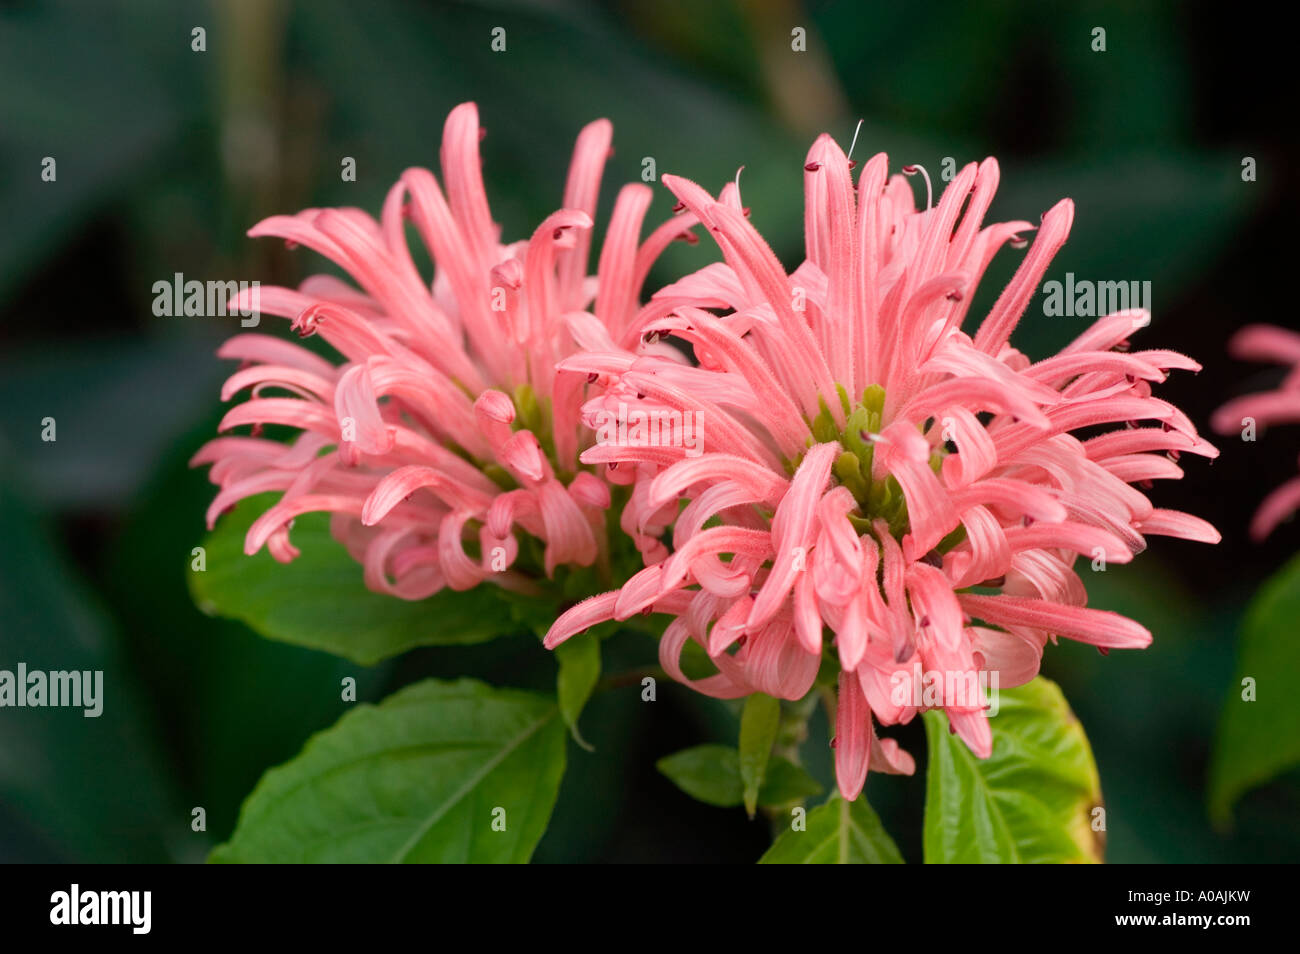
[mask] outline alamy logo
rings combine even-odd
[[[1000,710],[999,694],[1000,676],[999,670],[959,671],[923,670],[919,662],[910,670],[898,670],[891,674],[890,700],[893,705],[926,708],[983,709],[988,717],[996,716]]]
[[[703,450],[703,415],[697,411],[681,411],[659,408],[649,410],[637,409],[629,410],[626,403],[620,402],[616,413],[605,410],[595,412],[592,417],[597,443],[633,447],[681,447],[685,449],[685,456],[693,458],[700,456]]]
[[[151,927],[151,891],[81,891],[78,884],[73,883],[69,891],[57,891],[52,894],[50,920],[53,925],[131,925],[134,934],[149,934]]]
[[[260,321],[260,282],[212,281],[185,280],[182,272],[176,272],[171,282],[161,280],[154,283],[152,287],[154,298],[152,306],[153,314],[158,317],[221,317],[236,315],[241,317],[241,327],[256,327]],[[240,303],[238,307],[230,307],[236,299]]]
[[[1067,272],[1065,283],[1054,280],[1043,283],[1045,297],[1043,305],[1044,315],[1050,317],[1099,317],[1130,309],[1141,308],[1151,312],[1151,281],[1106,281],[1076,280],[1073,272]]]
[[[16,671],[0,670],[0,707],[82,707],[86,718],[94,718],[101,715],[103,707],[103,670],[46,671],[38,670],[29,671],[25,663],[19,662]]]

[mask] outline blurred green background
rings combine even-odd
[[[200,860],[232,830],[240,802],[267,767],[285,760],[344,711],[338,680],[354,675],[371,701],[422,675],[474,674],[500,685],[549,686],[555,663],[529,635],[464,649],[421,650],[370,670],[267,640],[193,608],[184,579],[212,488],[185,464],[220,419],[219,384],[231,368],[213,355],[238,318],[155,318],[152,285],[181,271],[186,278],[291,283],[323,266],[315,256],[242,235],[265,214],[345,204],[376,211],[389,184],[409,165],[435,165],[445,113],[472,98],[489,133],[482,146],[491,207],[507,238],[521,238],[560,201],[572,138],[589,119],[613,120],[616,150],[605,175],[603,217],[620,183],[640,177],[643,156],[716,190],[742,166],[744,203],[790,269],[802,256],[802,161],[814,135],[828,130],[845,145],[863,118],[856,158],[888,150],[892,166],[921,162],[938,181],[943,161],[999,157],[1003,185],[990,217],[1033,220],[1065,194],[1078,204],[1073,235],[1047,277],[1151,281],[1154,321],[1137,344],[1191,352],[1207,370],[1174,378],[1160,391],[1202,424],[1226,397],[1277,382],[1274,373],[1227,360],[1224,341],[1248,320],[1295,325],[1288,279],[1296,218],[1294,84],[1265,72],[1290,57],[1287,35],[1206,3],[1018,3],[580,2],[23,2],[0,2],[0,649],[0,667],[105,669],[106,713],[95,721],[72,709],[0,711],[0,861]],[[1134,565],[1088,576],[1093,605],[1129,612],[1156,634],[1150,651],[1102,656],[1079,644],[1049,648],[1043,672],[1061,683],[1093,742],[1107,803],[1110,862],[1300,860],[1300,781],[1295,772],[1244,797],[1231,830],[1214,830],[1205,811],[1206,772],[1218,713],[1232,686],[1236,632],[1248,595],[1297,548],[1300,530],[1287,525],[1262,547],[1247,541],[1244,527],[1259,497],[1294,471],[1296,435],[1280,432],[1254,445],[1224,442],[1219,461],[1186,460],[1187,479],[1155,489],[1156,504],[1194,511],[1214,521],[1226,538],[1217,548],[1160,539]],[[537,861],[753,861],[768,843],[765,824],[693,802],[654,771],[656,758],[704,740],[735,741],[733,711],[664,684],[650,709],[631,690],[603,694],[582,717],[594,755],[573,747],[555,818]],[[919,860],[923,772],[911,779],[873,776],[866,792],[909,860]],[[1014,343],[1039,358],[1082,331],[1083,318],[1045,318],[1036,295]],[[653,280],[706,264],[713,249],[675,244]],[[653,646],[629,636],[610,644],[607,672],[653,658]],[[972,314],[991,303],[1021,255],[1007,251],[990,271]],[[815,726],[807,758],[829,784],[825,726]],[[923,762],[920,721],[898,737]],[[791,51],[792,28],[807,29],[807,52]],[[342,157],[356,158],[357,181],[340,180]],[[1258,181],[1241,181],[1245,156],[1258,161]],[[655,212],[666,217],[673,200],[657,185]],[[56,418],[57,441],[41,441],[43,418]],[[57,159],[57,181],[40,179],[45,156]],[[191,831],[193,808],[205,808],[207,832]],[[489,48],[496,26],[506,29],[506,52]],[[191,50],[192,28],[206,30],[206,51]],[[1091,49],[1096,26],[1106,29],[1106,52]]]

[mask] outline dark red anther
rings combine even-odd
[[[1170,423],[1161,421],[1162,430],[1167,433],[1174,429]]]
[[[562,226],[556,228],[553,232],[553,240],[558,241],[561,237],[566,227]]]
[[[1036,519],[1029,515],[1025,515],[1022,520],[1023,526],[1027,528],[1033,525]]]
[[[258,437],[262,435],[264,429],[262,423],[258,422],[254,422],[251,428],[251,436]]]
[[[1126,374],[1125,377],[1127,383],[1131,385],[1136,383],[1136,377],[1131,374]]]
[[[948,301],[959,302],[964,298],[962,294],[959,290],[955,290],[949,293],[948,293],[946,297]]]
[[[646,396],[644,392],[638,392],[637,395],[637,399],[640,400],[644,400]]]
[[[928,615],[923,615],[920,619],[918,625],[923,629],[929,627],[930,623],[930,619]]]
[[[1127,339],[1122,339],[1113,346],[1113,350],[1121,353],[1125,353],[1129,351],[1131,347],[1131,342]]]
[[[653,603],[643,608],[639,613],[643,616],[649,616],[653,611]]]
[[[857,160],[849,159],[848,162],[848,167],[850,171],[856,169],[857,165]]]
[[[742,214],[745,218],[749,218],[751,214],[751,208],[746,206],[742,208]]]
[[[868,430],[864,429],[859,431],[859,437],[863,442],[870,443],[872,439],[871,433]]]
[[[290,239],[285,239],[284,244],[286,250],[293,251],[299,247],[299,243]]]
[[[748,635],[743,634],[738,637],[737,642],[737,647],[743,647],[746,643],[748,639]]]
[[[1104,656],[1108,656],[1110,651],[1108,647],[1102,647],[1097,647],[1100,654]]]
[[[1149,479],[1145,479],[1139,482],[1140,487],[1145,490],[1149,490],[1153,489],[1154,485],[1153,480]]]
[[[834,735],[830,740],[830,746],[833,750],[838,748],[838,738]]]
[[[590,384],[595,384],[599,378],[599,374],[596,372],[590,372],[587,377],[587,382]]]
[[[1172,449],[1167,452],[1168,459],[1176,463],[1180,460],[1180,450]]]
[[[613,471],[618,468],[618,461],[612,461],[607,464],[608,470]]]
[[[478,138],[480,142],[486,138],[487,132],[486,128],[480,127],[478,133]]]
[[[659,341],[661,336],[661,332],[657,330],[651,330],[643,333],[643,342],[646,344],[652,344]]]
[[[685,210],[686,206],[684,202],[678,201],[672,208],[672,213],[679,213]]]
[[[821,163],[817,161],[811,161],[804,166],[805,172],[817,172],[821,167]]]

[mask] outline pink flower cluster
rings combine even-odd
[[[462,591],[486,580],[514,589],[530,587],[528,575],[511,569],[520,553],[516,527],[543,543],[546,575],[562,564],[588,566],[600,559],[607,544],[605,513],[611,504],[610,486],[577,462],[585,432],[578,415],[587,382],[579,375],[557,372],[555,364],[575,350],[570,322],[617,335],[634,319],[641,287],[656,256],[693,222],[677,218],[638,240],[651,198],[649,186],[630,184],[619,193],[594,279],[587,274],[592,222],[613,132],[608,120],[593,121],[578,136],[561,209],[545,219],[528,240],[502,246],[485,194],[478,151],[481,135],[476,106],[467,102],[446,119],[441,154],[443,185],[427,169],[409,169],[389,191],[379,222],[357,209],[309,209],[292,216],[273,216],[250,230],[250,236],[275,236],[318,252],[352,275],[360,289],[327,275],[308,278],[299,289],[262,288],[255,302],[247,292],[233,304],[288,318],[299,336],[319,335],[343,358],[341,365],[278,337],[248,332],[229,339],[218,354],[243,362],[223,388],[223,400],[249,390],[252,398],[232,408],[220,425],[222,432],[252,424],[253,435],[217,437],[198,452],[192,464],[211,464],[211,478],[221,488],[208,511],[209,527],[226,508],[251,495],[278,491],[280,500],[253,523],[245,543],[249,555],[265,546],[282,562],[298,555],[288,536],[293,517],[316,510],[332,513],[332,532],[362,564],[370,588],[406,599],[424,598],[445,586]],[[412,222],[436,268],[431,288],[422,278],[407,240],[407,222]],[[266,425],[283,425],[299,433],[287,442],[259,436]]]
[[[897,686],[910,684],[916,670],[964,677],[997,670],[1005,687],[1034,677],[1047,640],[1062,635],[1107,649],[1146,647],[1151,633],[1119,614],[1090,609],[1076,558],[1127,563],[1155,533],[1215,543],[1218,532],[1197,517],[1156,508],[1133,484],[1181,476],[1178,453],[1217,454],[1177,408],[1151,394],[1170,369],[1199,370],[1196,362],[1168,350],[1129,351],[1129,337],[1150,321],[1140,310],[1103,317],[1058,354],[1034,363],[1008,342],[1049,263],[1068,235],[1074,207],[1065,199],[1045,214],[1033,246],[1006,289],[971,335],[962,329],[975,288],[997,250],[1030,228],[1029,222],[981,224],[1000,177],[994,159],[962,169],[934,208],[918,210],[903,176],[888,177],[884,154],[865,162],[855,186],[850,160],[829,136],[815,142],[804,166],[806,260],[789,275],[748,220],[734,191],[716,200],[690,181],[665,175],[664,183],[713,235],[725,259],[659,291],[640,330],[649,341],[671,336],[691,345],[698,368],[660,356],[591,350],[563,360],[561,367],[595,374],[606,387],[587,413],[617,402],[704,414],[712,446],[692,460],[673,447],[595,446],[581,460],[635,472],[650,536],[672,524],[671,548],[618,590],[587,600],[559,618],[545,640],[550,647],[597,622],[649,610],[672,614],[659,653],[670,674],[712,696],[736,697],[758,692],[796,700],[811,690],[822,666],[838,664],[837,777],[844,796],[856,797],[869,769],[910,772],[914,762],[873,728],[911,721],[919,709]],[[953,728],[980,757],[990,755],[991,737],[982,699],[944,707]],[[705,649],[717,672],[694,682],[681,669],[680,653],[689,639]],[[1116,424],[1121,427],[1081,439],[1071,432]]]

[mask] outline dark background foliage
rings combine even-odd
[[[1201,425],[1224,398],[1277,381],[1278,374],[1224,356],[1231,331],[1252,320],[1293,325],[1294,83],[1265,71],[1290,57],[1288,33],[1210,3],[816,2],[400,2],[7,2],[0,4],[0,621],[0,668],[104,668],[108,700],[98,721],[71,710],[0,711],[0,861],[199,860],[232,829],[240,801],[261,774],[343,713],[338,680],[352,674],[371,701],[422,675],[473,674],[500,685],[548,686],[555,662],[528,636],[475,647],[418,651],[370,670],[269,641],[194,609],[183,580],[211,488],[186,460],[214,430],[225,367],[212,354],[237,319],[154,317],[152,283],[172,277],[292,282],[321,266],[314,256],[242,236],[263,215],[341,203],[376,211],[389,184],[409,165],[435,165],[444,115],[461,100],[477,100],[488,135],[482,146],[494,215],[517,238],[559,203],[572,138],[584,122],[603,115],[615,122],[615,148],[602,195],[605,215],[619,183],[640,177],[642,156],[716,189],[742,165],[744,201],[789,268],[802,255],[802,156],[823,129],[846,143],[863,117],[856,157],[888,150],[893,167],[919,161],[938,179],[942,159],[1000,158],[1003,187],[990,215],[1032,220],[1064,194],[1078,203],[1074,231],[1048,277],[1151,281],[1154,319],[1138,344],[1187,351],[1206,365],[1201,375],[1177,375],[1161,391]],[[1049,649],[1043,671],[1061,683],[1093,742],[1107,801],[1109,861],[1295,860],[1300,854],[1300,785],[1294,773],[1245,797],[1230,831],[1214,830],[1205,813],[1206,773],[1218,712],[1232,685],[1235,635],[1248,595],[1297,548],[1294,524],[1255,546],[1244,529],[1258,498],[1295,471],[1295,433],[1281,430],[1252,445],[1225,439],[1219,461],[1186,460],[1186,480],[1156,488],[1157,504],[1201,513],[1224,531],[1218,548],[1158,539],[1134,565],[1089,576],[1093,604],[1130,613],[1156,633],[1151,650],[1106,657],[1075,643]],[[735,711],[663,684],[658,705],[645,707],[632,689],[599,695],[582,718],[594,755],[571,746],[569,772],[538,860],[753,861],[768,842],[764,824],[693,802],[653,770],[657,757],[703,740],[734,741]],[[909,860],[919,860],[922,775],[910,780],[873,776],[866,791]],[[1045,317],[1036,295],[1014,341],[1039,358],[1082,331],[1084,319]],[[608,645],[607,672],[653,658],[650,643],[628,636]],[[658,278],[706,263],[713,252],[675,245]],[[1020,255],[1005,251],[979,294],[986,308]],[[829,782],[826,727],[815,725],[808,761]],[[925,752],[919,722],[900,736],[913,753]],[[808,29],[807,53],[790,51],[791,27]],[[340,181],[341,157],[356,157],[357,182]],[[207,834],[189,830],[193,807],[206,808]],[[44,156],[57,158],[57,182],[40,181]],[[1258,182],[1241,181],[1244,156],[1258,160]],[[207,29],[207,52],[191,51],[192,27]],[[42,418],[57,419],[57,442],[41,442]],[[507,29],[507,52],[490,51],[494,26]],[[1107,51],[1092,52],[1093,27],[1107,29]],[[654,212],[667,216],[672,199],[659,187]]]

